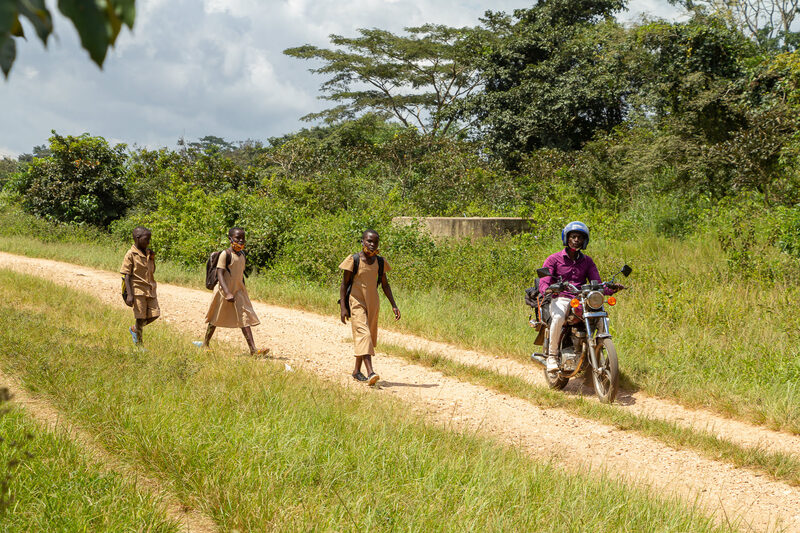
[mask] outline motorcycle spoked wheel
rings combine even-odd
[[[560,376],[558,371],[554,372],[548,372],[545,368],[544,375],[550,389],[559,390],[564,389],[568,382],[568,378],[562,377]]]
[[[613,341],[607,338],[597,345],[597,356],[600,368],[603,371],[599,374],[591,371],[593,385],[596,394],[602,403],[613,403],[618,391],[619,383],[619,375],[617,353]]]

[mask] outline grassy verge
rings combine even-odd
[[[0,416],[0,462],[2,474],[2,499],[5,509],[0,511],[0,529],[5,532],[52,531],[128,531],[179,532],[179,525],[166,518],[165,513],[147,493],[136,489],[135,484],[118,474],[101,472],[95,465],[89,463],[64,432],[46,432],[34,423],[20,410],[13,409]]]
[[[800,318],[794,302],[800,300],[800,287],[784,284],[724,282],[727,269],[724,256],[713,242],[684,241],[652,237],[629,242],[592,241],[593,253],[605,275],[612,266],[628,262],[637,269],[630,281],[632,289],[619,295],[619,304],[610,312],[624,380],[655,396],[672,398],[687,406],[708,408],[726,415],[800,434]],[[510,287],[508,292],[476,298],[457,292],[433,289],[411,290],[400,285],[394,291],[405,318],[397,324],[390,320],[388,306],[384,306],[384,326],[524,361],[533,350],[531,332],[526,326],[527,310],[521,303],[522,287]],[[45,242],[22,235],[20,220],[35,219],[5,205],[0,212],[0,250],[32,256],[51,258],[116,271],[127,247],[93,231],[55,229]],[[336,288],[283,277],[271,272],[247,280],[252,299],[329,314],[338,314]],[[204,264],[192,270],[166,261],[158,262],[158,281],[203,287]],[[545,250],[530,250],[531,257],[545,256]],[[46,224],[36,218],[34,224]]]
[[[505,394],[524,399],[544,408],[560,408],[581,417],[602,422],[623,430],[632,431],[660,441],[672,447],[692,449],[711,459],[728,462],[740,467],[747,467],[762,471],[774,478],[796,486],[800,485],[800,459],[789,454],[742,446],[706,431],[687,428],[672,422],[633,414],[612,405],[606,405],[580,397],[575,397],[532,384],[519,377],[499,374],[490,370],[460,363],[439,355],[389,344],[382,344],[382,349],[392,355],[400,357],[410,362],[438,370],[446,375],[481,385]]]
[[[709,531],[715,528],[692,507],[655,497],[603,477],[571,475],[481,438],[459,434],[421,424],[394,402],[366,390],[355,394],[300,372],[285,373],[282,365],[184,348],[190,341],[161,323],[150,327],[147,352],[130,349],[123,342],[128,313],[103,306],[88,296],[33,277],[0,270],[0,364],[96,435],[111,452],[123,457],[168,483],[181,499],[213,516],[224,530],[464,530],[628,531],[649,529],[656,522],[662,531]]]

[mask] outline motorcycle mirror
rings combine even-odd
[[[536,270],[536,273],[539,278],[546,277],[551,275],[551,273],[549,269],[543,267]]]
[[[622,274],[626,277],[627,277],[632,273],[633,269],[629,266],[627,264],[625,265],[624,265],[621,271]]]

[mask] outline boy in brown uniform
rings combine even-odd
[[[143,327],[149,324],[158,318],[160,314],[156,291],[156,283],[154,279],[155,264],[153,251],[148,248],[151,238],[151,230],[140,226],[135,228],[132,233],[134,243],[129,251],[125,255],[120,272],[123,276],[126,292],[126,304],[134,310],[135,326],[129,329],[134,343],[139,346],[143,341]]]
[[[350,317],[355,351],[355,366],[352,376],[359,381],[365,381],[370,385],[377,383],[380,378],[373,368],[371,358],[375,353],[375,345],[377,341],[379,308],[380,304],[377,287],[381,286],[392,307],[396,320],[400,320],[400,312],[395,302],[386,274],[390,269],[388,262],[378,256],[379,236],[375,230],[367,230],[362,235],[362,251],[358,254],[358,267],[356,268],[354,256],[348,256],[338,267],[343,270],[343,279],[340,288],[340,316],[342,323],[346,323],[346,319]],[[367,377],[361,371],[362,361],[367,372]],[[381,264],[383,265],[383,274],[379,275]],[[349,302],[349,313],[347,306]]]

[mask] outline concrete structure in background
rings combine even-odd
[[[531,230],[531,220],[522,218],[487,217],[395,217],[392,222],[399,225],[410,225],[416,220],[434,237],[481,237],[523,233]]]

